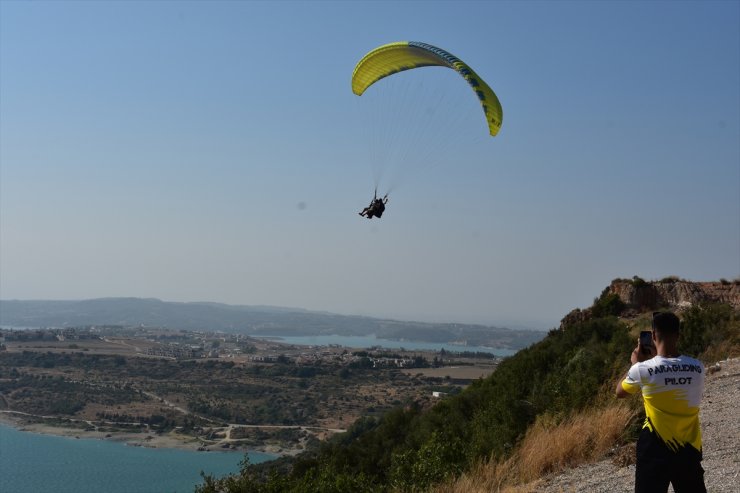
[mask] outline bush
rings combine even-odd
[[[721,304],[713,304],[704,306],[696,306],[691,308],[684,313],[681,325],[681,335],[679,339],[679,349],[681,353],[698,357],[708,364],[721,359],[740,355],[740,321],[730,306]]]
[[[394,455],[392,459],[392,467],[390,483],[393,488],[400,491],[413,491],[426,488],[433,484],[439,483],[456,476],[462,472],[462,468],[458,464],[456,458],[464,454],[464,446],[458,439],[450,443],[437,432],[433,432],[427,441],[417,449],[408,449]]]
[[[664,278],[659,281],[661,283],[674,283],[679,282],[682,280],[677,276],[669,276]]]
[[[639,288],[648,285],[648,283],[643,279],[638,276],[633,276],[631,283],[635,288]]]
[[[601,297],[595,300],[592,309],[592,315],[597,318],[620,315],[626,306],[617,294],[613,293],[603,293]]]

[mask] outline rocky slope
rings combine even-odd
[[[736,309],[740,309],[740,281],[700,282],[693,282],[672,278],[648,282],[636,277],[630,280],[620,279],[614,280],[606,289],[604,294],[616,294],[626,307],[624,315],[628,316],[647,311],[662,309],[669,309],[679,312],[692,306],[707,303],[725,303]],[[589,319],[591,313],[591,309],[574,309],[561,322],[560,328]]]
[[[608,288],[610,293],[617,294],[626,305],[628,309],[635,309],[641,311],[655,308],[666,307],[680,310],[698,304],[710,302],[716,302],[729,304],[735,309],[740,308],[740,283],[734,282],[694,282],[670,279],[664,281],[642,282],[638,280],[614,280]]]

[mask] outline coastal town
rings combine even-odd
[[[337,363],[341,365],[363,365],[375,368],[411,368],[440,367],[451,364],[459,364],[462,359],[487,360],[495,362],[496,358],[489,353],[458,351],[407,351],[402,348],[391,350],[378,346],[367,348],[348,348],[339,344],[315,345],[300,345],[283,343],[279,337],[259,337],[220,332],[208,332],[139,327],[133,328],[113,326],[72,328],[0,329],[0,351],[37,350],[59,352],[78,350],[94,354],[115,354],[127,356],[148,356],[179,360],[219,359],[245,363],[249,362],[270,363],[293,363],[299,365],[312,365],[326,363]]]
[[[378,416],[395,406],[431,406],[435,401],[457,393],[468,384],[493,372],[500,359],[490,354],[441,351],[412,351],[379,347],[349,348],[338,344],[316,345],[287,344],[276,338],[256,337],[230,333],[143,327],[89,326],[72,328],[0,329],[0,419],[25,429],[65,435],[115,439],[142,446],[173,446],[204,450],[260,450],[288,456],[347,429],[359,418]]]

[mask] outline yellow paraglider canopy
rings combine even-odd
[[[352,91],[358,96],[362,95],[369,86],[383,78],[402,71],[427,66],[438,66],[447,67],[455,70],[465,79],[475,92],[481,103],[488,124],[490,135],[495,136],[502,126],[503,112],[500,102],[493,91],[469,66],[453,55],[439,48],[428,44],[416,42],[396,42],[380,46],[369,52],[359,61],[354,70],[352,78]]]

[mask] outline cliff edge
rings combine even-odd
[[[667,309],[679,312],[696,305],[711,303],[723,303],[732,306],[735,310],[740,309],[740,281],[696,282],[688,281],[675,278],[669,278],[658,281],[646,281],[638,277],[631,279],[614,279],[602,294],[600,298],[610,295],[616,295],[623,305],[620,315],[628,317],[650,310]],[[562,329],[572,324],[588,320],[592,314],[592,308],[573,310],[562,319],[560,327]]]
[[[723,303],[731,305],[735,309],[740,308],[740,282],[695,282],[671,279],[651,282],[641,281],[638,277],[631,280],[615,279],[607,289],[611,293],[616,294],[628,309],[643,311],[660,308],[668,308],[679,310],[703,303]]]

